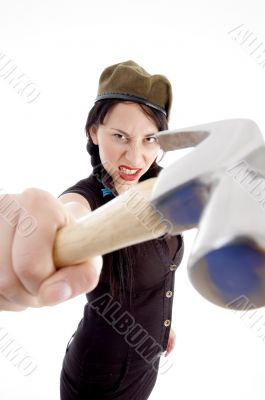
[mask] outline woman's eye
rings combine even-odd
[[[116,133],[117,134],[112,135],[115,137],[118,136],[121,137],[125,137],[121,134]]]
[[[157,142],[157,138],[155,136],[153,137],[148,137],[146,138],[150,144],[155,143]],[[126,141],[127,139],[124,135],[117,133],[112,135],[115,137],[118,137],[118,139],[124,138]],[[147,139],[152,139],[150,140]]]
[[[154,139],[154,141],[150,141],[150,143],[156,143],[157,142],[157,138],[154,136],[155,137],[150,137],[146,139]]]

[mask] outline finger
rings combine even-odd
[[[0,311],[23,311],[28,307],[14,303],[11,302],[7,300],[2,296],[0,296]]]
[[[36,295],[42,282],[55,272],[55,267],[53,261],[53,245],[55,236],[57,230],[67,224],[68,220],[68,216],[64,207],[60,202],[47,192],[33,189],[29,189],[21,194],[20,198],[26,211],[36,222],[36,229],[28,234],[21,234],[18,223],[14,238],[14,242],[12,252],[12,260],[15,272],[19,279],[31,295]],[[20,216],[20,224],[23,217],[24,216]]]
[[[11,255],[12,251],[12,243],[14,235],[15,229],[11,221],[1,215],[0,222],[0,231],[5,233],[4,234],[1,239],[0,254],[0,267],[1,271],[0,276],[0,290],[1,298],[5,300],[5,309],[7,309],[7,302],[14,303],[26,306],[38,306],[37,300],[32,297],[23,286],[17,277],[12,267],[12,259]],[[10,195],[9,201],[12,202],[12,198]],[[10,305],[11,309],[15,305]]]
[[[173,341],[171,337],[168,342],[168,346],[167,347],[165,356],[169,355],[172,351],[174,346],[173,345]]]
[[[38,298],[39,302],[44,305],[54,305],[74,297],[78,295],[92,291],[97,286],[103,261],[101,256],[96,256],[85,262],[72,266],[65,267],[60,269],[51,277],[44,281],[40,287]]]

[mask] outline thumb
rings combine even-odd
[[[44,306],[51,306],[70,299],[78,295],[92,291],[97,286],[102,268],[103,264],[103,260],[102,256],[95,256],[86,261],[76,265],[64,267],[59,269],[50,277],[45,280],[39,288],[38,297],[39,302]]]

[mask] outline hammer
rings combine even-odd
[[[188,276],[193,286],[204,298],[220,307],[239,310],[265,306],[265,150],[263,137],[256,123],[249,119],[228,119],[180,129],[156,132],[157,141],[164,152],[193,147],[189,153],[162,170],[156,178],[151,178],[136,184],[123,193],[102,206],[79,219],[73,224],[58,230],[54,246],[54,260],[57,268],[83,261],[89,257],[105,254],[135,244],[169,235],[176,235],[190,229],[196,228],[197,232],[188,261]]]

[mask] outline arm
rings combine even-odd
[[[81,195],[76,193],[67,193],[59,197],[60,202],[61,201],[68,211],[70,211],[74,218],[77,219],[88,213],[92,211],[90,205],[86,199]]]

